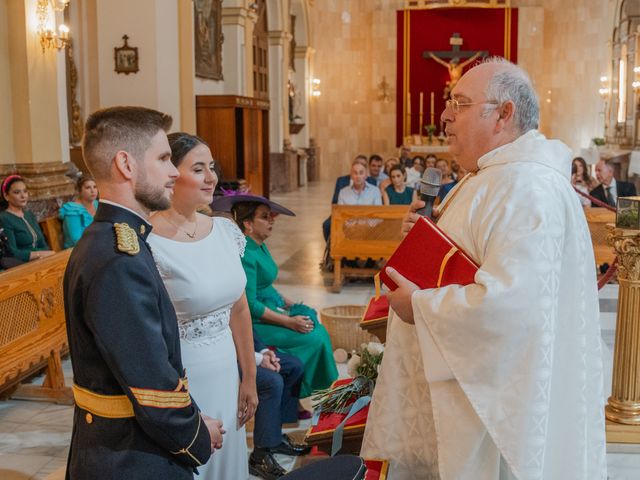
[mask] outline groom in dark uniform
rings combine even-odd
[[[74,375],[75,412],[66,479],[154,479],[191,479],[197,467],[208,461],[213,449],[222,447],[222,424],[202,414],[191,397],[182,364],[176,315],[146,242],[151,229],[147,219],[150,212],[168,208],[170,194],[178,172],[171,162],[166,132],[171,125],[171,117],[156,111],[138,107],[116,107],[95,112],[87,119],[82,154],[98,185],[101,199],[94,221],[86,230],[71,255],[64,279],[64,297],[68,336]]]

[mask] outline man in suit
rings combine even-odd
[[[192,479],[196,468],[208,460],[214,448],[222,447],[222,424],[202,414],[189,394],[188,384],[182,364],[177,318],[146,241],[151,229],[148,217],[150,212],[169,208],[169,196],[178,173],[170,160],[171,152],[166,135],[172,117],[156,111],[138,107],[114,107],[93,113],[87,120],[83,142],[83,156],[99,187],[101,198],[94,220],[73,250],[64,278],[64,299],[68,338],[73,367],[75,408],[66,478],[104,480],[117,478]]]
[[[282,423],[295,423],[298,419],[298,405],[300,386],[304,370],[302,362],[294,356],[270,350],[262,343],[254,330],[253,335],[257,369],[256,379],[259,402],[255,415],[254,436],[254,449],[249,458],[249,469],[251,474],[269,480],[278,478],[286,473],[273,456],[274,453],[296,456],[309,453],[310,447],[294,443],[288,436],[282,433]]]
[[[599,160],[596,165],[596,178],[600,184],[590,192],[590,195],[597,199],[614,207],[616,206],[617,197],[636,196],[636,189],[634,184],[622,181],[617,181],[614,177],[614,170],[612,165],[603,160]],[[592,202],[592,207],[598,206]]]

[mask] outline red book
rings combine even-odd
[[[369,301],[362,317],[360,323],[387,319],[389,314],[389,304],[388,299],[386,295],[383,295],[377,298],[373,296]]]
[[[432,221],[425,217],[421,217],[416,223],[386,263],[380,273],[380,279],[391,291],[395,290],[397,286],[386,273],[386,268],[390,266],[422,289],[435,288],[452,284],[463,285],[474,283],[475,274],[479,266],[461,249]]]

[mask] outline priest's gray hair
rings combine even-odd
[[[494,101],[501,105],[511,100],[515,106],[514,118],[515,126],[519,133],[523,134],[530,130],[538,128],[540,111],[538,99],[528,74],[520,67],[501,57],[491,57],[481,63],[496,64],[502,66],[493,76],[489,82],[486,91],[486,96],[489,101]],[[491,109],[486,109],[487,114]]]

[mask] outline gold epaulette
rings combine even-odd
[[[134,256],[140,252],[140,248],[138,240],[138,236],[135,230],[125,223],[115,223],[114,226],[116,237],[118,251]]]

